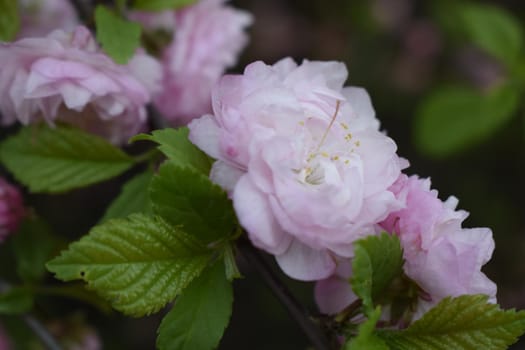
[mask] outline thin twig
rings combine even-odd
[[[238,240],[239,251],[244,259],[252,266],[256,269],[278,300],[283,304],[291,316],[298,324],[301,329],[308,338],[314,347],[318,350],[331,350],[332,348],[329,341],[324,333],[312,319],[307,309],[301,304],[296,299],[278,276],[276,276],[264,258],[258,250],[252,246],[248,240],[242,238]]]
[[[45,345],[47,349],[52,350],[62,350],[62,348],[54,338],[42,324],[35,318],[29,314],[22,317],[27,326],[37,335],[41,342]]]
[[[28,327],[35,333],[42,343],[47,349],[52,350],[62,350],[62,348],[59,344],[49,332],[35,317],[30,314],[25,315],[21,317]],[[10,284],[0,279],[0,292],[5,292],[12,288]]]

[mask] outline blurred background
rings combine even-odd
[[[459,197],[459,208],[471,212],[464,227],[490,227],[494,233],[496,249],[491,261],[483,270],[498,286],[498,299],[503,308],[525,309],[525,115],[522,107],[525,59],[520,32],[525,30],[525,6],[521,0],[475,2],[483,9],[464,12],[459,1],[371,0],[235,0],[233,4],[252,13],[256,20],[250,31],[251,41],[238,66],[231,72],[240,72],[245,65],[258,59],[270,64],[286,56],[300,59],[345,61],[349,71],[348,84],[366,87],[384,129],[397,143],[400,155],[410,160],[409,173],[431,178],[442,200],[451,195]],[[235,282],[235,302],[232,320],[219,349],[306,349],[308,344],[304,336],[254,271],[240,261],[245,278]],[[59,233],[74,239],[87,232],[103,213],[111,198],[119,192],[115,182],[124,182],[125,178],[59,196],[32,195],[31,203]],[[72,315],[96,327],[103,339],[106,349],[153,349],[161,314],[136,321],[114,313],[105,317],[93,308],[83,313]],[[294,293],[314,312],[312,285],[287,280]],[[62,305],[58,298],[52,312],[62,316],[81,304]],[[7,328],[29,337],[20,325],[8,320]],[[499,46],[508,35],[512,44]],[[525,342],[514,345],[513,349],[525,349]],[[73,233],[66,229],[72,225],[80,229]],[[484,5],[496,6],[500,11]],[[66,216],[62,208],[69,208]]]

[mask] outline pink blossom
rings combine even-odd
[[[42,37],[57,29],[61,29],[67,31],[72,31],[79,23],[76,12],[69,0],[18,0],[21,21],[20,30],[17,36],[18,38],[35,37]]]
[[[174,41],[163,51],[163,92],[155,97],[155,104],[158,109],[173,125],[185,125],[192,119],[211,112],[211,89],[227,68],[235,65],[239,52],[246,46],[248,39],[243,30],[252,23],[252,17],[247,12],[238,10],[224,4],[225,0],[202,0],[193,5],[174,12],[175,22]],[[149,17],[147,22],[151,25],[156,24],[165,27],[167,22],[165,17],[154,17],[158,20],[153,21]]]
[[[430,189],[430,179],[421,179],[416,176],[408,177],[403,174],[390,188],[405,207],[392,213],[380,224],[383,229],[399,236],[404,254],[404,272],[424,291],[424,296],[418,300],[414,318],[418,318],[445,297],[469,294],[487,294],[492,302],[496,302],[496,285],[481,272],[481,267],[490,260],[494,247],[491,230],[484,228],[465,229],[460,226],[468,214],[464,211],[456,211],[457,199],[452,197],[443,203],[437,196],[437,191]],[[335,274],[326,279],[319,281],[316,285],[316,300],[321,312],[332,314],[341,311],[356,298],[350,287],[348,280],[351,275],[351,268],[344,268],[349,260],[340,262],[343,268],[338,268]]]
[[[461,227],[462,221],[469,215],[464,211],[456,211],[457,198],[451,197],[443,203],[437,196],[437,191],[430,189],[430,180],[402,175],[392,187],[396,197],[405,203],[405,208],[391,214],[381,225],[385,230],[399,235],[404,252],[405,263],[404,267],[405,273],[419,285],[428,295],[430,299],[426,302],[421,301],[420,306],[425,310],[447,296],[457,296],[465,294],[487,294],[492,302],[496,302],[496,285],[481,271],[481,267],[490,260],[494,247],[494,243],[491,230],[487,228],[479,228],[467,229]]]
[[[19,190],[2,178],[0,178],[0,243],[4,240],[18,229],[20,222],[25,214],[22,197]]]
[[[230,191],[238,218],[255,245],[275,255],[280,267],[291,277],[303,280],[315,280],[330,276],[336,268],[335,256],[351,257],[353,240],[374,232],[374,224],[385,219],[390,212],[400,208],[398,201],[388,189],[397,178],[404,163],[396,154],[396,144],[378,130],[378,124],[369,97],[362,88],[342,88],[348,72],[343,64],[335,62],[304,62],[299,67],[289,58],[270,66],[258,61],[248,66],[242,76],[224,76],[213,92],[214,115],[207,115],[190,123],[190,139],[211,156],[218,159],[211,172],[212,180]]]
[[[0,71],[0,110],[2,114],[1,124],[7,125],[17,121],[26,124],[44,119],[52,126],[56,120],[76,125],[88,131],[99,134],[114,143],[122,143],[143,128],[146,118],[145,106],[150,100],[150,95],[158,87],[155,81],[160,79],[161,72],[158,63],[152,58],[140,53],[136,55],[127,66],[117,65],[109,57],[102,53],[88,30],[84,27],[78,27],[71,33],[57,30],[42,38],[29,38],[6,44],[0,44],[0,60],[3,65]]]

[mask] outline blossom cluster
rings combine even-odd
[[[52,126],[57,122],[72,124],[103,137],[115,144],[124,144],[129,138],[147,127],[146,105],[152,101],[173,125],[185,124],[192,118],[211,111],[210,96],[211,87],[219,78],[226,68],[234,64],[239,53],[248,41],[243,31],[251,22],[250,15],[242,11],[233,9],[222,0],[204,0],[177,11],[167,11],[154,17],[170,18],[167,29],[176,32],[172,40],[157,59],[140,48],[126,65],[116,64],[99,46],[88,29],[80,24],[69,1],[61,0],[46,1],[34,0],[24,0],[19,3],[23,14],[22,27],[18,35],[19,40],[9,43],[0,43],[0,60],[3,64],[0,74],[0,124],[9,125],[17,121],[26,124],[43,120]],[[131,13],[129,17],[146,18],[152,15]]]
[[[287,57],[273,65],[256,62],[247,66],[243,75],[225,75],[215,87],[212,94],[213,113],[194,120],[189,124],[191,140],[216,160],[211,171],[211,179],[228,191],[241,224],[246,230],[253,244],[273,255],[284,272],[292,278],[316,282],[316,299],[321,311],[330,314],[339,312],[356,299],[348,282],[352,274],[353,243],[360,238],[385,231],[399,237],[404,253],[404,272],[420,289],[420,299],[414,312],[416,318],[445,297],[480,293],[488,295],[495,303],[496,285],[481,272],[481,268],[490,258],[495,244],[488,228],[465,229],[461,226],[468,213],[456,210],[458,199],[451,197],[443,202],[430,187],[430,180],[404,174],[409,162],[398,156],[395,142],[381,131],[368,94],[361,88],[343,86],[348,74],[343,63],[305,61],[299,65]]]
[[[496,286],[480,269],[491,257],[494,247],[491,230],[485,228],[462,228],[467,212],[456,209],[458,201],[454,196],[442,201],[428,179],[407,175],[408,161],[398,155],[396,143],[382,131],[370,98],[364,89],[345,85],[348,73],[344,63],[305,60],[299,65],[289,57],[270,65],[258,61],[247,66],[242,75],[221,75],[234,64],[248,41],[245,30],[252,22],[251,15],[227,5],[224,0],[202,0],[178,10],[155,13],[131,12],[127,15],[148,30],[167,31],[172,38],[155,56],[140,47],[126,65],[116,64],[98,44],[89,29],[81,25],[68,0],[24,0],[19,3],[23,10],[22,29],[14,42],[0,44],[0,125],[46,121],[50,125],[68,123],[99,135],[118,145],[147,128],[147,105],[152,104],[172,126],[189,125],[191,141],[215,160],[210,173],[210,179],[227,191],[240,223],[255,246],[273,255],[283,271],[294,279],[316,282],[316,300],[322,313],[336,314],[357,299],[349,284],[355,242],[361,238],[385,232],[399,237],[403,251],[405,275],[418,286],[419,296],[414,314],[415,319],[445,297],[482,293],[496,301]],[[20,195],[12,186],[0,179],[0,240],[15,229],[24,212]]]

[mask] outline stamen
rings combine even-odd
[[[320,149],[324,143],[328,134],[336,119],[339,111],[340,106],[340,102],[338,99],[336,102],[336,107],[335,112],[332,118],[328,127],[324,133],[318,146],[315,152],[315,153],[319,152]]]

